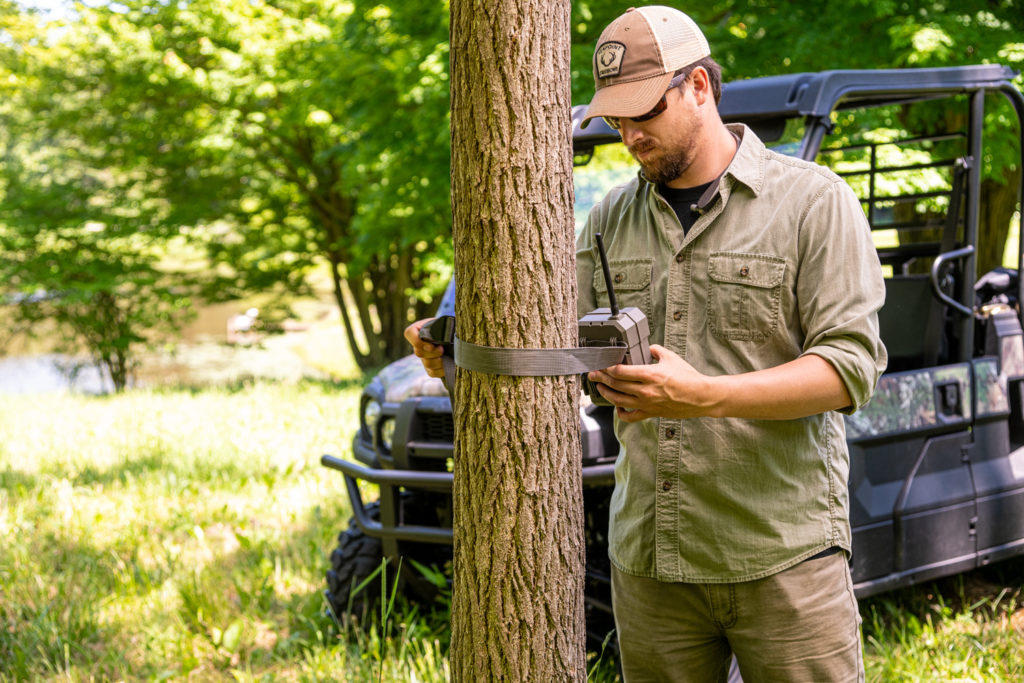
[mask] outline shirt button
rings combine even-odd
[[[662,490],[666,492],[670,491],[672,487],[672,486],[671,482],[665,480],[662,484]]]
[[[745,277],[749,276],[749,267],[747,266],[742,266],[739,271],[740,276]]]
[[[675,260],[678,263],[682,263],[684,260],[684,254],[680,253],[676,255]]]
[[[675,432],[674,428],[667,428],[665,432],[665,435],[667,439],[671,439],[675,437]]]
[[[616,273],[613,279],[615,283],[622,283],[624,279],[624,275],[621,273]]]
[[[683,316],[683,312],[678,310],[673,313],[673,319],[677,321],[680,320]]]

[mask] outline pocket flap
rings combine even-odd
[[[717,281],[766,288],[778,286],[782,282],[785,269],[785,260],[781,257],[753,254],[719,253],[710,255],[708,270],[710,278]]]
[[[651,259],[630,259],[628,260],[609,260],[609,266],[613,289],[617,292],[634,291],[644,290],[651,285]],[[598,263],[594,272],[593,281],[595,291],[602,293],[607,291],[602,269]]]

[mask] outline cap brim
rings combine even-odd
[[[604,116],[625,117],[640,116],[650,111],[665,93],[674,75],[672,72],[648,79],[605,86],[596,92],[581,123],[581,128],[585,128],[591,118]]]

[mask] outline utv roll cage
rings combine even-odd
[[[885,199],[876,196],[873,180],[880,172],[954,166],[952,191],[945,193],[903,195],[903,201],[947,194],[951,203],[943,243],[921,243],[879,250],[880,260],[903,274],[907,261],[920,256],[935,256],[930,279],[898,278],[888,282],[888,301],[901,301],[882,312],[883,337],[890,349],[890,370],[934,365],[939,361],[937,326],[941,325],[939,301],[960,313],[960,332],[954,336],[957,348],[946,351],[945,362],[969,361],[974,347],[973,288],[976,278],[974,250],[978,237],[984,95],[1001,92],[1011,104],[1024,131],[1024,96],[1012,82],[1017,73],[1003,65],[977,65],[957,67],[877,70],[838,70],[764,77],[724,83],[719,111],[724,123],[745,123],[767,144],[779,140],[792,119],[803,119],[805,131],[794,156],[814,161],[826,136],[833,130],[832,113],[848,109],[907,104],[964,93],[971,98],[966,157],[904,167],[880,167],[872,149],[870,169],[840,174],[844,176],[865,175],[872,179],[870,195],[863,198],[872,228],[913,228],[909,225],[877,225],[876,204]],[[618,141],[620,136],[601,119],[593,119],[586,129],[579,128],[586,106],[573,107],[574,154],[587,160],[596,146]],[[959,261],[959,289],[950,296],[941,285],[941,272],[951,261]],[[885,333],[894,326],[908,327],[908,315],[927,333],[917,338]],[[1024,277],[1018,283],[1017,301],[1024,301]],[[1020,241],[1017,264],[1024,262],[1024,240]],[[1024,198],[1024,173],[1017,194]],[[962,220],[962,240],[953,240],[959,228]],[[896,143],[921,142],[922,137]],[[960,199],[966,199],[961,218]],[[936,141],[949,136],[936,136],[928,139]],[[1020,158],[1024,167],[1024,148]]]

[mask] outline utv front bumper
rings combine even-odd
[[[387,520],[374,520],[369,515],[359,487],[361,480],[381,487],[381,499],[396,500],[400,490],[420,490],[451,495],[453,478],[452,472],[375,469],[325,454],[321,458],[322,465],[340,471],[344,475],[354,517],[359,528],[369,536],[385,539],[446,544],[451,544],[453,540],[452,529],[432,527]],[[582,467],[583,487],[611,486],[614,482],[614,463],[606,463]]]

